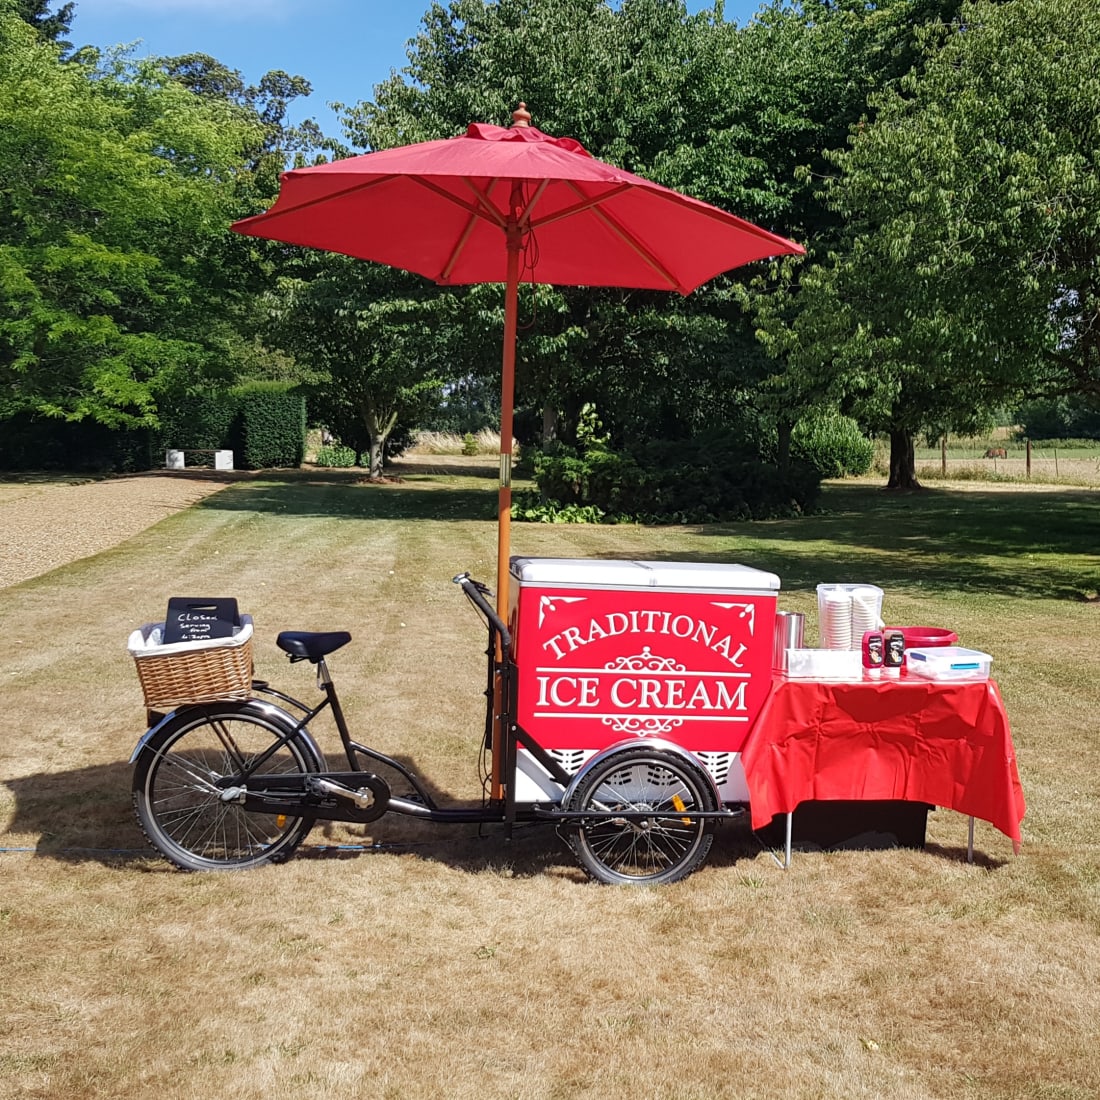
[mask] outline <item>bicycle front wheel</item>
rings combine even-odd
[[[313,822],[289,813],[256,812],[235,801],[226,801],[219,779],[254,775],[293,775],[324,770],[310,739],[298,733],[279,744],[294,728],[250,708],[249,704],[229,702],[184,710],[144,746],[135,766],[132,788],[133,803],[140,827],[153,847],[175,865],[184,870],[241,870],[287,859],[307,835]]]
[[[677,754],[657,749],[637,748],[615,754],[593,768],[579,783],[568,809],[599,815],[582,821],[572,832],[571,843],[585,871],[595,880],[609,884],[665,884],[681,880],[703,864],[713,841],[712,828],[707,819],[678,816],[682,813],[713,811],[717,808],[712,788],[700,770]],[[614,816],[626,810],[630,817]]]

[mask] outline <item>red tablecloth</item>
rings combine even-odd
[[[742,751],[754,829],[766,825],[774,815],[793,811],[801,801],[813,800],[911,800],[945,807],[991,822],[1019,847],[1025,805],[1009,726],[997,685],[992,681],[951,683],[910,678],[866,681],[854,684],[776,679]]]

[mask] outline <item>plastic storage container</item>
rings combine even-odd
[[[858,650],[804,649],[787,649],[786,654],[787,662],[786,675],[792,679],[807,679],[831,681],[858,681],[863,679],[862,653]]]
[[[908,672],[928,679],[947,680],[984,680],[989,678],[992,656],[983,652],[952,645],[909,649],[906,653],[906,665]]]

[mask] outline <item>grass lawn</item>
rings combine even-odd
[[[512,545],[519,554],[739,561],[781,576],[780,608],[807,612],[808,640],[816,641],[816,583],[859,579],[883,587],[888,621],[951,626],[964,644],[991,652],[1013,730],[1028,809],[1021,856],[993,827],[978,822],[975,865],[965,863],[966,819],[947,810],[930,814],[927,849],[800,853],[785,873],[744,829],[722,829],[705,868],[677,885],[642,891],[589,884],[562,843],[543,826],[503,834],[384,818],[373,826],[318,828],[289,863],[238,875],[182,875],[145,849],[130,810],[128,757],[144,725],[141,692],[124,644],[133,626],[162,616],[169,595],[233,595],[256,622],[256,672],[300,695],[313,691],[309,666],[288,666],[273,644],[279,629],[351,629],[355,639],[331,661],[353,726],[364,741],[411,762],[446,798],[477,796],[485,633],[449,578],[463,570],[494,580],[495,493],[480,468],[457,475],[413,469],[402,483],[369,487],[342,476],[241,481],[111,551],[2,591],[4,733],[0,746],[0,1098],[305,1097],[896,1098],[900,1100],[1093,1100],[1100,1092],[1097,1016],[1100,1009],[1100,491],[1004,491],[994,486],[893,496],[872,485],[829,486],[822,514],[805,520],[690,528],[515,525]]]

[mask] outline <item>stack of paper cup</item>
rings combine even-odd
[[[817,588],[820,635],[822,648],[838,650],[860,650],[864,632],[881,628],[883,624],[881,616],[883,593],[879,587],[867,584],[819,584]]]
[[[882,590],[873,586],[858,586],[851,589],[851,648],[859,649],[865,632],[879,629],[883,624],[881,618]]]
[[[847,650],[852,648],[852,596],[842,586],[821,586],[819,590],[819,612],[821,640],[823,648],[834,650]]]

